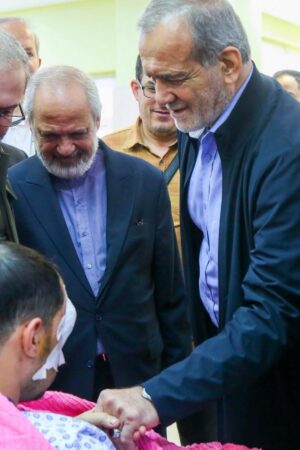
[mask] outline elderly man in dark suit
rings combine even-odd
[[[6,180],[7,168],[12,165],[26,158],[25,153],[18,149],[1,143],[2,139],[9,127],[15,125],[25,119],[20,103],[23,97],[29,73],[28,66],[28,58],[25,52],[15,39],[11,36],[0,30],[0,240],[7,240],[17,241],[17,236],[13,217],[10,209],[9,202],[13,195],[12,191]]]
[[[152,0],[142,16],[140,23],[140,52],[145,73],[155,82],[156,101],[167,107],[180,130],[181,218],[184,268],[196,347],[190,357],[164,371],[139,387],[114,392],[105,390],[100,396],[102,408],[111,413],[116,413],[124,424],[121,440],[131,449],[133,434],[160,423],[165,425],[218,401],[218,438],[223,442],[233,442],[270,450],[298,450],[300,446],[300,366],[299,362],[300,322],[300,105],[278,86],[276,81],[259,73],[251,60],[248,40],[240,20],[227,0]]]
[[[77,309],[77,319],[74,330],[65,347],[66,364],[58,374],[54,387],[90,399],[97,399],[100,389],[115,386],[124,387],[139,383],[189,354],[191,341],[178,254],[166,186],[161,172],[142,160],[110,150],[103,142],[98,143],[96,134],[100,121],[100,104],[96,87],[91,79],[75,68],[57,66],[41,70],[33,76],[27,89],[26,108],[35,138],[37,155],[10,169],[9,177],[18,199],[13,203],[20,242],[45,254],[56,263],[65,282],[68,294]]]

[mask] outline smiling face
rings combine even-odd
[[[218,61],[212,68],[206,68],[200,64],[192,54],[194,46],[192,36],[187,25],[178,19],[171,19],[170,21],[159,24],[150,32],[140,36],[140,54],[142,59],[144,71],[155,83],[157,104],[168,109],[178,128],[182,131],[187,132],[205,127],[211,126],[227,105],[234,93],[231,85],[225,82],[222,63]]]
[[[171,138],[176,136],[176,126],[167,108],[163,105],[158,104],[154,98],[145,97],[142,90],[142,86],[150,88],[153,90],[154,84],[152,80],[144,74],[140,83],[135,80],[131,82],[131,87],[134,95],[138,103],[140,116],[141,117],[144,129],[149,133],[158,138],[163,137],[165,138],[169,136]]]
[[[82,176],[91,166],[98,146],[98,142],[96,132],[99,126],[99,120],[94,121],[86,95],[82,87],[76,83],[70,83],[69,85],[55,89],[45,85],[40,86],[37,91],[34,106],[34,114],[32,124],[36,142],[37,149],[37,153],[47,170],[54,175],[58,177],[68,179]]]

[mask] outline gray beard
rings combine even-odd
[[[85,174],[91,167],[94,161],[96,154],[98,146],[98,139],[96,134],[95,134],[92,151],[92,154],[88,157],[84,157],[78,162],[76,166],[68,167],[64,167],[60,165],[59,161],[51,162],[45,160],[35,139],[35,143],[36,151],[37,155],[45,168],[49,173],[59,178],[64,179],[70,179],[79,178]]]

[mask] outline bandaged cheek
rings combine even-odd
[[[57,330],[57,343],[49,355],[44,365],[33,375],[32,380],[41,380],[47,378],[47,370],[53,369],[57,371],[59,366],[65,363],[64,355],[63,354],[62,349],[65,343],[72,331],[75,324],[76,318],[76,311],[72,303],[69,298],[67,298],[66,305],[66,310],[64,315],[61,320]]]

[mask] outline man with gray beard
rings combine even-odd
[[[144,73],[151,79],[155,89],[155,101],[168,109],[179,131],[179,149],[181,188],[181,231],[184,274],[196,347],[189,357],[135,388],[101,392],[98,406],[111,414],[115,413],[124,425],[120,437],[127,450],[134,448],[133,440],[141,433],[159,423],[165,426],[196,411],[203,410],[217,402],[217,422],[218,440],[271,450],[298,450],[300,446],[300,372],[299,355],[300,333],[300,128],[300,105],[281,89],[275,80],[260,73],[251,59],[247,35],[229,0],[150,0],[139,22],[139,47]]]
[[[68,294],[77,309],[77,320],[73,331],[65,347],[66,364],[58,375],[53,387],[95,401],[103,388],[116,386],[123,387],[140,383],[169,365],[185,357],[191,351],[191,339],[186,310],[180,265],[166,186],[161,172],[144,161],[111,150],[95,136],[100,123],[101,107],[96,86],[93,81],[78,69],[65,66],[56,66],[39,70],[31,79],[26,95],[25,107],[34,136],[37,154],[9,172],[9,176],[18,198],[13,204],[21,243],[39,250],[55,262],[65,282]]]

